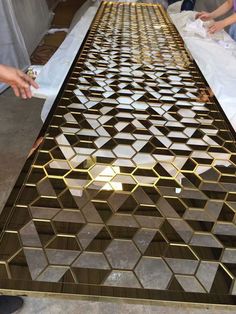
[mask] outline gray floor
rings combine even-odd
[[[30,150],[41,128],[42,124],[40,117],[40,114],[44,101],[39,99],[23,100],[16,98],[10,89],[9,89],[0,95],[0,213],[2,209],[23,165]]]
[[[18,313],[25,314],[31,314],[35,313],[40,314],[63,314],[67,313],[74,314],[139,314],[210,314],[231,314],[235,313],[235,309],[227,307],[215,306],[204,306],[184,305],[176,303],[169,304],[165,303],[157,305],[152,305],[130,304],[126,302],[118,303],[105,302],[73,301],[53,299],[49,299],[27,298],[24,308]]]

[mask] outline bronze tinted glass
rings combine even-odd
[[[101,6],[87,37],[44,128],[44,138],[36,153],[26,163],[0,218],[2,233],[0,244],[0,290],[6,293],[8,289],[29,294],[33,292],[55,293],[69,295],[107,296],[155,300],[159,299],[195,302],[222,303],[234,304],[236,292],[236,227],[235,223],[236,199],[236,148],[233,132],[197,66],[186,51],[182,40],[164,11],[159,5],[143,4],[127,4],[104,2]]]

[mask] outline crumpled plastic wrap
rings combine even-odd
[[[194,21],[197,12],[191,11],[184,11],[180,13],[181,2],[171,5],[168,9],[169,15],[182,37],[188,49],[195,60],[222,108],[235,130],[236,130],[236,106],[235,102],[236,96],[236,75],[235,77],[236,69],[236,42],[223,30],[221,34],[220,40],[216,37],[208,36],[204,38],[193,32],[186,31],[186,26],[189,21]]]
[[[98,9],[99,3],[93,4],[91,1],[92,5],[87,9],[87,3],[85,7],[85,11],[82,16],[78,22],[69,33],[61,45],[54,54],[48,62],[42,68],[35,81],[39,84],[40,88],[36,89],[32,87],[32,92],[34,97],[42,98],[46,98],[41,114],[41,118],[44,122],[62,85],[68,72],[79,49],[94,17]],[[83,11],[83,6],[79,9]]]
[[[219,41],[224,41],[224,35],[223,31],[220,31],[213,34],[209,34],[208,30],[211,25],[212,25],[213,21],[207,21],[205,22],[200,19],[195,19],[195,16],[194,19],[190,19],[187,21],[185,26],[184,29],[185,32],[190,33],[194,35],[197,35],[203,38],[208,38]]]

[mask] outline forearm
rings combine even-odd
[[[232,1],[227,1],[225,2],[215,10],[211,12],[211,16],[213,19],[223,15],[229,11],[232,7],[233,5]]]
[[[1,64],[0,65],[0,82],[5,82],[5,81],[7,78],[7,67],[5,65]]]
[[[29,76],[20,70],[19,69],[8,66],[1,64],[0,65],[0,82],[6,83],[12,87],[16,96],[20,96],[23,98],[31,98],[32,96],[31,89],[30,91],[30,86],[35,86],[33,87],[38,88],[38,84]]]
[[[228,17],[223,20],[224,26],[225,27],[233,24],[236,23],[236,13],[232,14],[232,15]]]

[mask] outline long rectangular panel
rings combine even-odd
[[[215,98],[190,55],[186,52],[183,41],[161,6],[149,4],[130,4],[103,2],[93,23],[87,37],[44,128],[42,142],[32,158],[28,160],[0,217],[2,232],[0,243],[0,290],[6,293],[8,289],[29,294],[39,292],[47,294],[101,296],[142,299],[235,304],[236,286],[235,278],[236,274],[236,148],[234,134]]]

